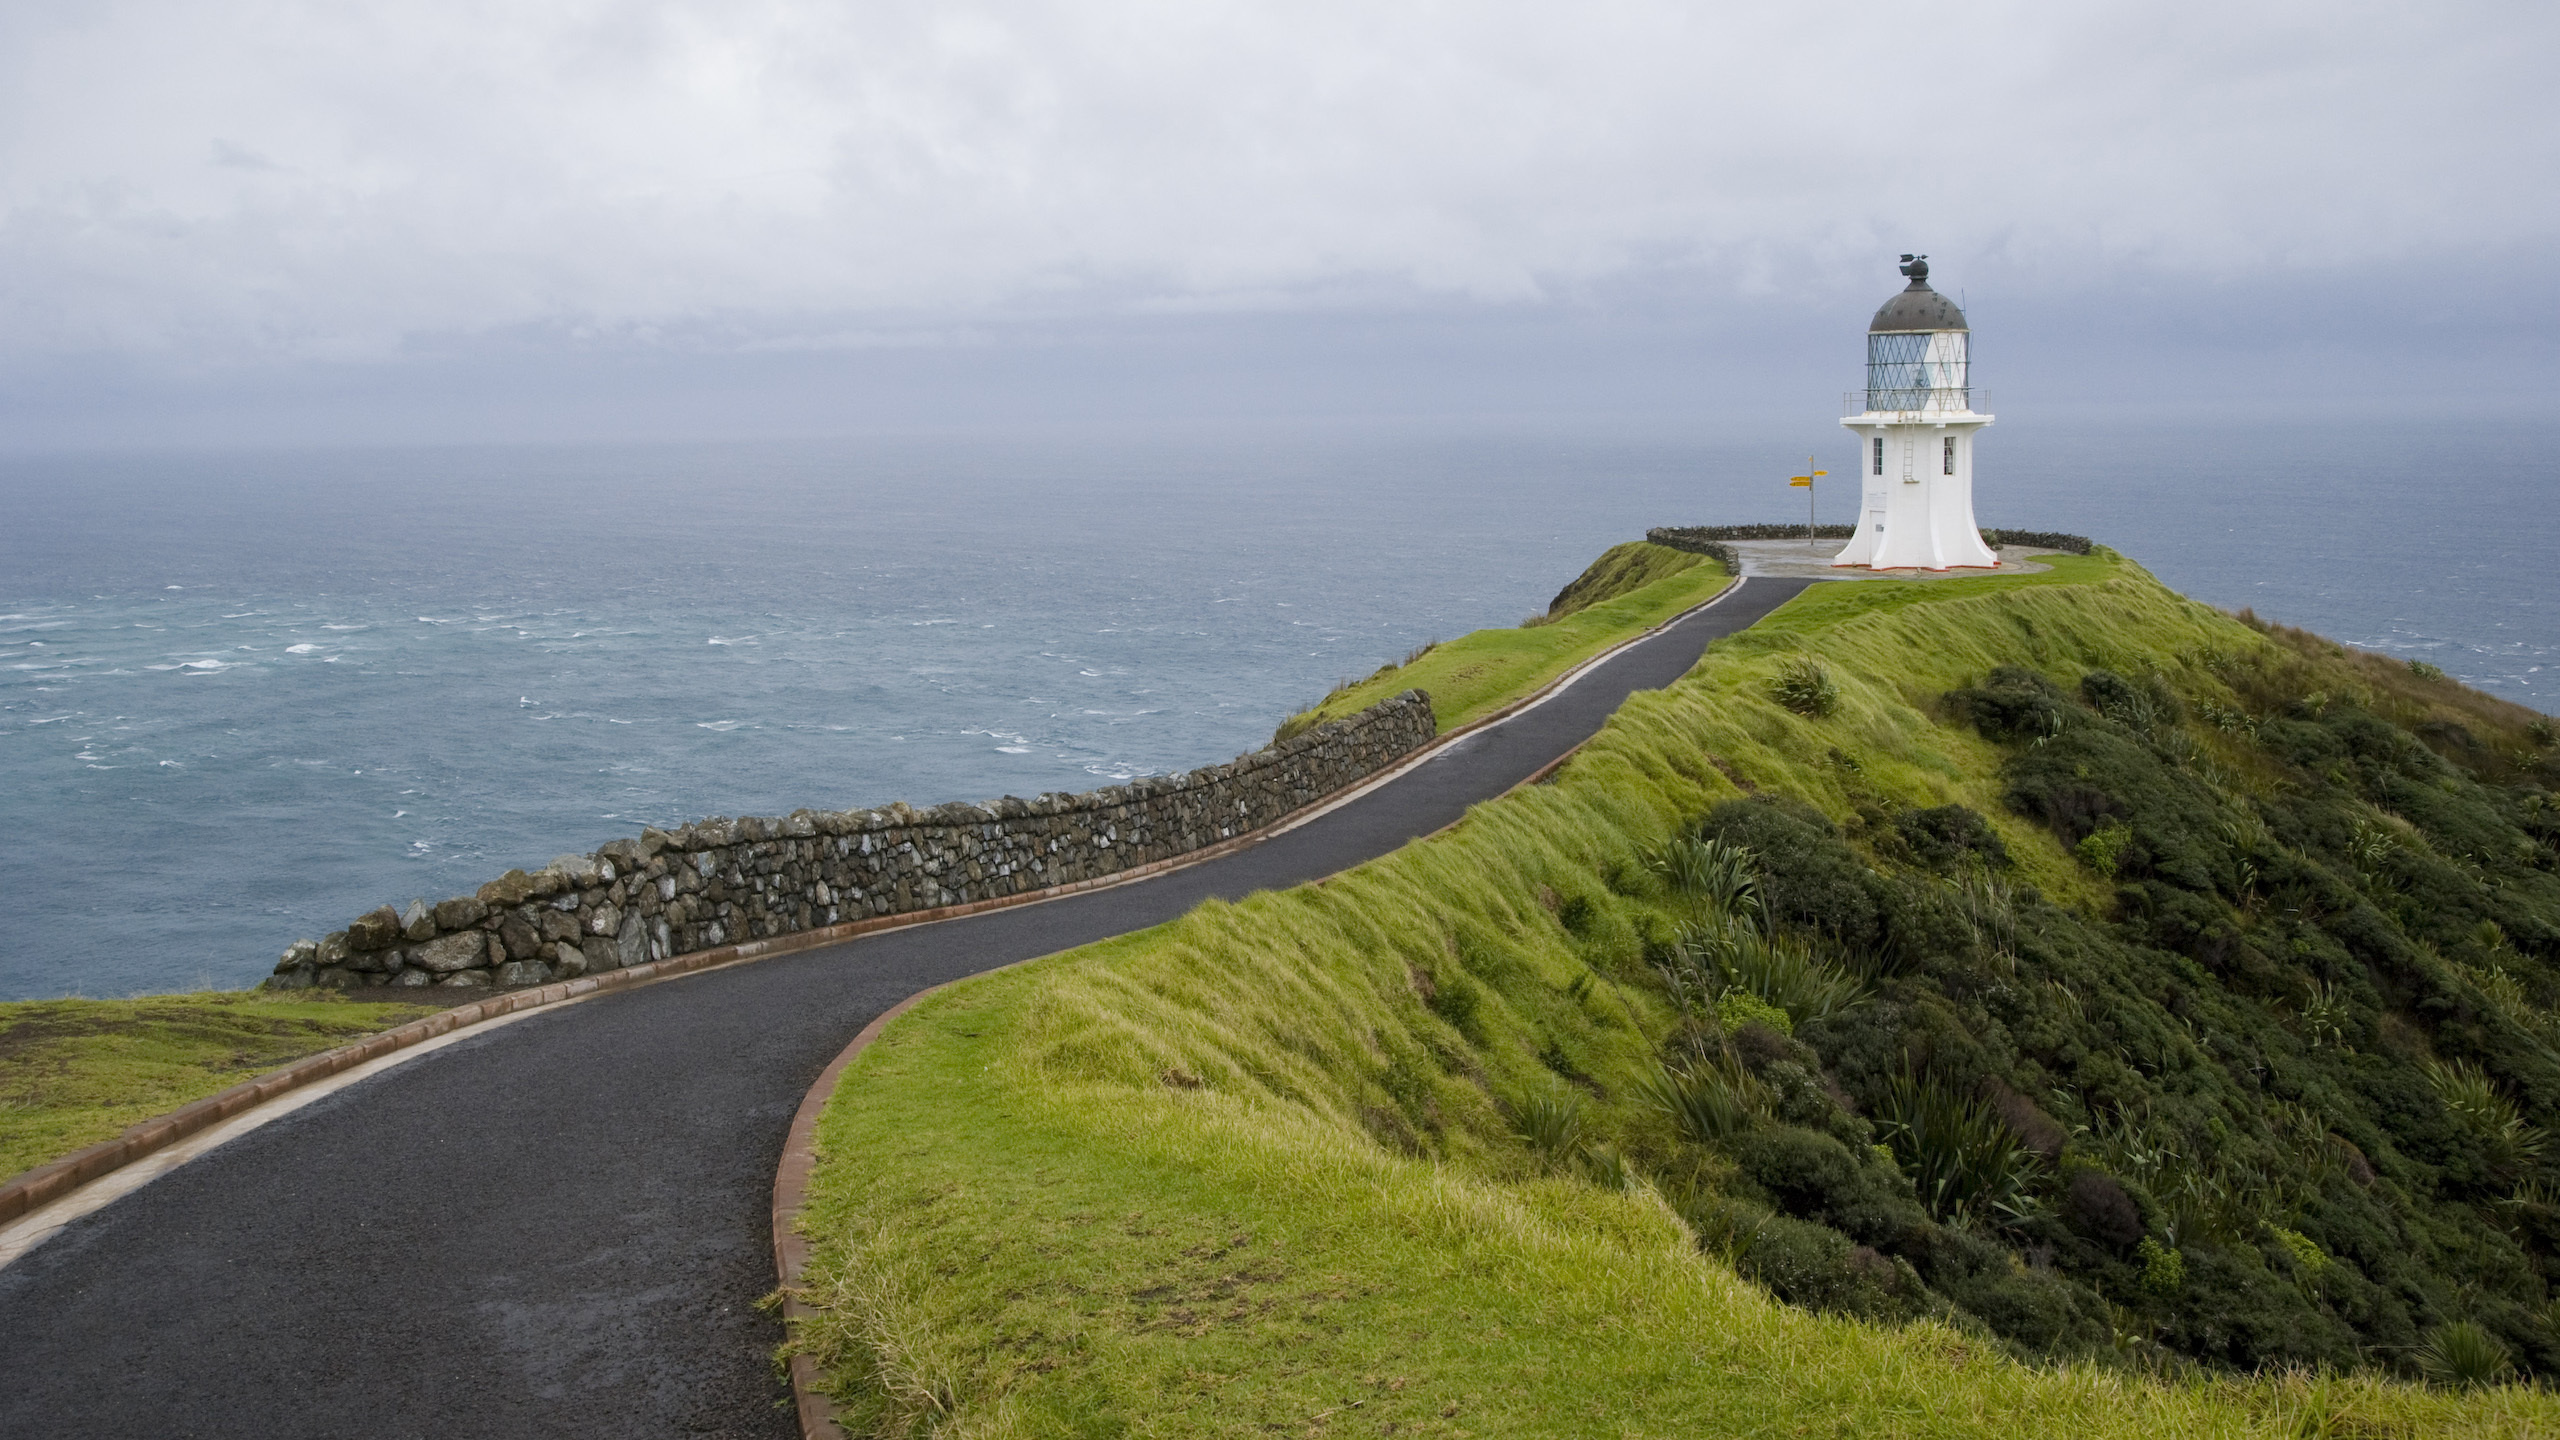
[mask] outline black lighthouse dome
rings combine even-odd
[[[1932,289],[1927,282],[1929,268],[1925,256],[1903,255],[1900,270],[1909,280],[1908,286],[1889,300],[1873,317],[1869,333],[1949,331],[1969,330],[1962,312],[1955,303]]]
[[[1959,307],[1929,287],[1926,256],[1903,255],[1900,269],[1910,284],[1877,312],[1870,326],[1867,344],[1867,409],[1874,412],[1969,412],[1971,403],[1969,369],[1970,331]]]

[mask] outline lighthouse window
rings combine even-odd
[[[1942,474],[1953,476],[1956,472],[1956,440],[1952,435],[1943,439]]]
[[[1872,472],[1877,475],[1885,474],[1885,442],[1883,436],[1878,436],[1873,439],[1873,449]]]

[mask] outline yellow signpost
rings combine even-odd
[[[1814,479],[1828,475],[1826,470],[1813,468],[1813,457],[1808,456],[1807,474],[1791,477],[1789,482],[1791,487],[1807,488],[1808,492],[1808,549],[1818,548],[1815,532],[1814,490]]]

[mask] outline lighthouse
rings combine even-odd
[[[1831,564],[1879,569],[1996,568],[1999,559],[1980,537],[1972,504],[1973,440],[1994,417],[1973,411],[1969,372],[1969,330],[1961,308],[1929,287],[1926,256],[1903,255],[1900,271],[1910,282],[1877,312],[1868,331],[1866,389],[1851,396],[1858,409],[1839,422],[1858,437],[1862,500],[1854,535]]]

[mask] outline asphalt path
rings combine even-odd
[[[84,1218],[0,1273],[0,1436],[509,1437],[796,1436],[788,1393],[771,1358],[782,1331],[754,1302],[773,1288],[769,1207],[774,1174],[794,1108],[822,1068],[869,1021],[922,988],[1175,918],[1201,901],[1303,883],[1386,853],[1530,776],[1594,733],[1631,692],[1665,686],[1693,666],[1707,642],[1751,625],[1812,582],[1756,578],[1610,659],[1540,705],[1458,741],[1399,778],[1298,828],[1228,856],[1126,885],[872,936],[543,1009],[337,1092],[231,1142]]]

